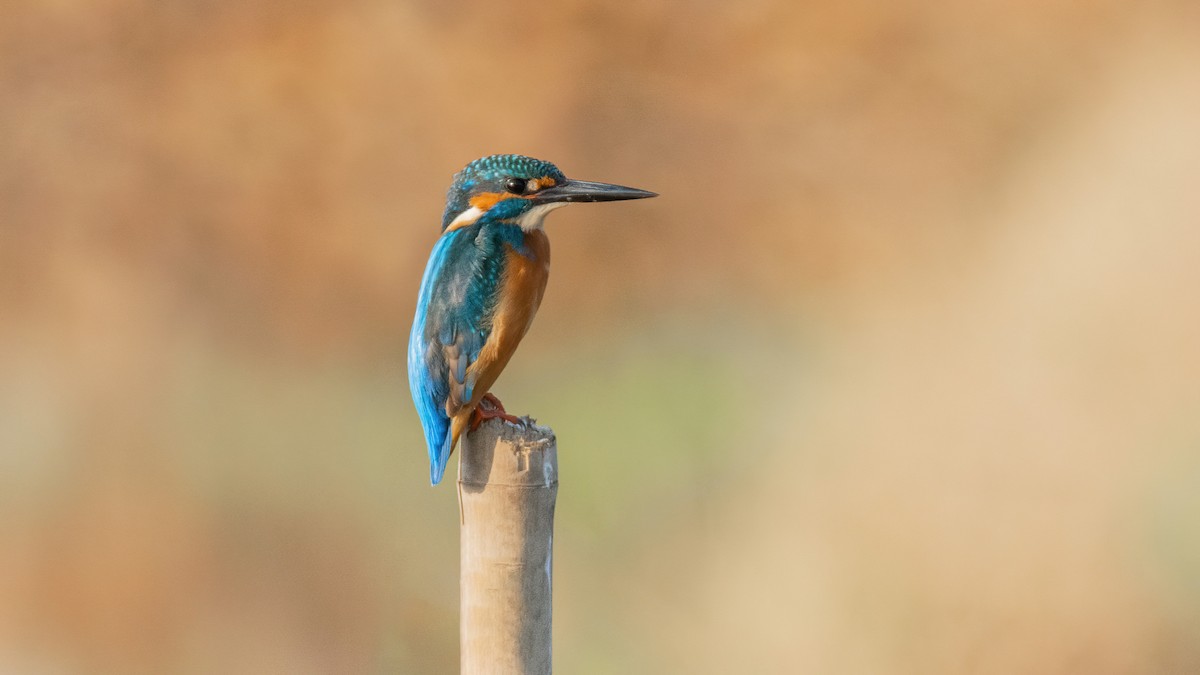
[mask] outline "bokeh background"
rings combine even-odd
[[[15,0],[0,19],[0,671],[7,673],[444,673],[457,671],[457,513],[453,483],[432,490],[403,360],[417,286],[452,173],[476,156],[512,151],[554,160],[568,175],[658,190],[657,200],[570,208],[549,218],[554,272],[538,322],[495,389],[509,407],[552,425],[559,436],[562,478],[556,543],[555,656],[560,673],[1200,673],[1200,7],[1190,0],[1112,1],[597,2],[341,1]]]

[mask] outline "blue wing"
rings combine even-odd
[[[477,358],[490,333],[504,257],[487,237],[477,237],[478,227],[469,227],[445,233],[434,246],[424,274],[409,343],[408,364],[410,389],[424,430],[431,464],[430,481],[436,486],[442,479],[452,450],[451,419],[472,396],[472,386],[466,370]]]

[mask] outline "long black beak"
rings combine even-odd
[[[560,202],[598,202],[637,199],[655,197],[658,193],[606,183],[572,180],[568,179],[563,183],[543,190],[531,196],[530,200],[536,204]]]

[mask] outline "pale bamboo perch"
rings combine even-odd
[[[551,618],[553,523],[558,481],[556,440],[551,429],[531,424],[520,427],[492,418],[463,438],[459,463],[459,486],[462,512],[460,589],[461,597],[460,642],[462,675],[549,675],[551,671]]]

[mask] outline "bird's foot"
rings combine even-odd
[[[523,425],[523,420],[507,413],[499,399],[489,392],[483,396],[473,412],[470,427],[471,432],[475,430],[486,420],[498,418],[517,425]]]

